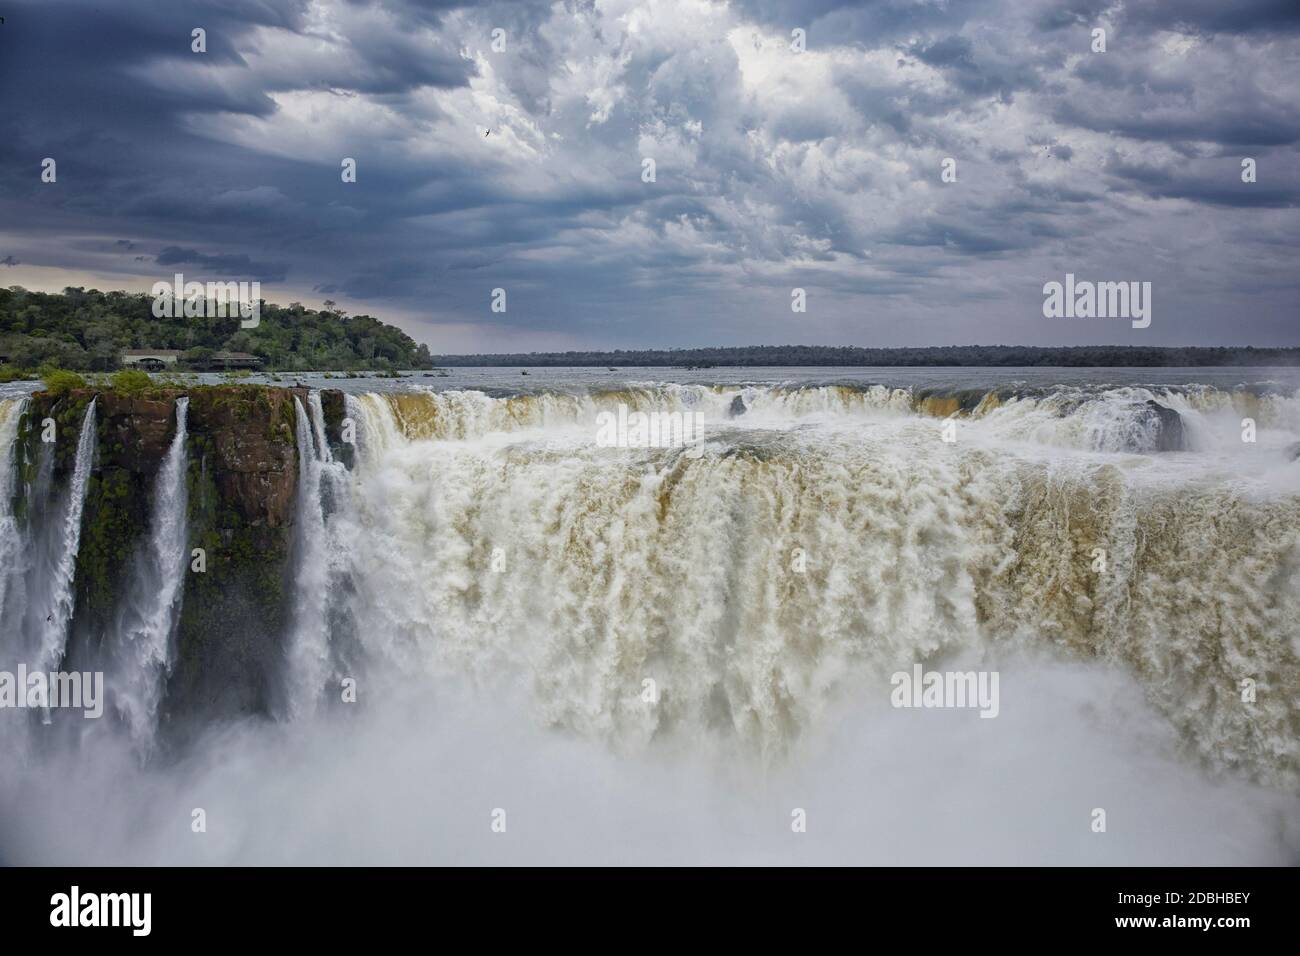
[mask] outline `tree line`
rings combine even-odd
[[[61,293],[39,293],[15,286],[0,290],[0,354],[11,368],[34,369],[44,366],[84,371],[111,371],[118,368],[124,349],[161,349],[182,351],[182,363],[202,366],[215,351],[244,352],[260,357],[268,369],[294,371],[354,370],[365,371],[432,368],[428,346],[416,344],[406,333],[369,315],[348,315],[329,301],[318,311],[296,302],[284,307],[263,303],[259,326],[243,329],[238,318],[155,318],[152,295],[69,287]]]

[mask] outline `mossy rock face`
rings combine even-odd
[[[175,399],[185,393],[178,390],[158,390],[147,395],[122,395],[110,392],[101,394],[97,407],[100,465],[106,468],[117,467],[151,479],[155,475],[170,446],[175,433]]]
[[[74,646],[86,642],[96,646],[112,626],[115,609],[128,597],[123,591],[131,584],[130,562],[150,526],[153,482],[175,432],[174,398],[181,392],[163,392],[145,397],[87,388],[56,396],[45,392],[34,395],[25,421],[20,427],[23,459],[34,468],[39,464],[46,419],[55,421],[52,495],[65,495],[74,466],[84,419],[92,399],[95,403],[96,454],[87,486],[75,575]]]
[[[151,484],[141,475],[119,467],[96,469],[89,480],[76,566],[76,605],[74,613],[78,631],[97,644],[112,627],[116,608],[131,596],[125,592],[132,584],[131,561],[150,528]]]
[[[253,526],[282,527],[292,524],[297,473],[297,462],[294,397],[306,402],[307,390],[250,386],[226,386],[197,390],[191,394],[189,414],[191,435],[206,438],[205,453],[217,496],[236,511],[241,521]]]
[[[270,712],[276,696],[276,683],[284,660],[284,639],[291,622],[291,553],[298,475],[294,397],[306,402],[306,391],[258,386],[224,386],[191,393],[188,473],[190,549],[203,549],[204,571],[190,570],[186,577],[174,668],[167,689],[167,716],[201,714],[206,717]]]
[[[18,440],[25,462],[34,463],[40,460],[43,451],[53,450],[53,465],[56,482],[64,480],[74,469],[77,449],[84,417],[91,400],[96,397],[94,392],[80,390],[60,395],[37,393],[32,396],[28,408],[19,424]],[[54,441],[50,443],[44,441],[47,420],[54,421]]]
[[[157,474],[176,434],[175,400],[183,392],[156,390],[147,397],[139,394],[100,393],[97,399],[97,458],[88,489],[77,561],[77,629],[93,644],[110,631],[119,603],[132,597],[123,590],[133,585],[132,560],[147,544],[151,526]]]
[[[334,458],[350,469],[354,466],[355,447],[353,443],[346,443],[343,439],[343,423],[347,416],[345,393],[337,389],[325,389],[320,392],[326,437]]]
[[[289,559],[292,531],[290,526],[271,527],[251,525],[238,509],[221,500],[218,486],[198,455],[189,464],[191,569],[185,578],[182,611],[178,629],[176,663],[168,682],[165,718],[199,715],[206,717],[270,712],[275,696],[275,682],[284,657],[284,636],[290,624],[291,569]],[[195,570],[193,549],[201,549],[204,571]]]

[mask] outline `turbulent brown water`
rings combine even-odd
[[[1300,467],[1285,450],[1300,437],[1300,404],[1295,395],[1210,390],[1071,389],[938,395],[881,387],[742,388],[671,385],[557,395],[491,397],[475,391],[357,396],[353,401],[363,444],[355,510],[342,537],[357,551],[363,618],[381,622],[383,654],[473,671],[507,660],[529,675],[544,719],[636,749],[661,734],[721,727],[768,757],[787,749],[838,695],[873,687],[898,668],[958,651],[1045,646],[1117,663],[1131,672],[1201,760],[1295,789],[1300,722]],[[600,449],[592,439],[598,414],[621,405],[640,412],[697,410],[711,427],[699,458],[675,449]],[[1165,428],[1153,406],[1178,412],[1180,452],[1156,454]],[[646,709],[634,692],[647,676],[671,689],[659,707]],[[1268,690],[1243,706],[1239,685],[1247,677]],[[1241,442],[1241,418],[1257,420],[1257,442]],[[941,417],[956,416],[955,441],[943,441]],[[805,572],[790,571],[796,552],[805,555]],[[1105,571],[1094,570],[1095,548],[1104,551]],[[491,572],[494,550],[509,573]]]

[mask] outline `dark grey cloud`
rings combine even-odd
[[[807,29],[810,42],[830,44],[848,41],[875,44],[883,42],[892,43],[923,33],[932,34],[950,32],[983,15],[994,5],[984,0],[977,0],[956,4],[943,0],[739,0],[737,6],[751,20],[787,31],[797,27]]]
[[[1234,158],[1218,158],[1199,164],[1193,169],[1151,166],[1128,162],[1113,156],[1106,170],[1127,185],[1151,198],[1174,198],[1222,206],[1249,208],[1294,208],[1300,205],[1300,189],[1294,184],[1271,184],[1267,161],[1264,172],[1264,182],[1242,182],[1240,162]]]
[[[994,96],[1007,100],[1015,91],[1038,89],[1042,84],[1037,70],[1023,58],[1024,51],[1017,51],[1009,56],[1002,56],[987,50],[977,53],[974,42],[967,36],[951,35],[931,42],[916,41],[906,48],[907,52],[916,57],[924,63],[943,71],[962,92],[975,96]]]
[[[1190,103],[1171,109],[1136,115],[1103,102],[1060,102],[1052,117],[1061,124],[1138,140],[1201,141],[1236,147],[1292,145],[1300,141],[1300,109],[1276,102],[1253,104],[1253,109],[1245,110],[1227,103],[1209,110],[1202,110]]]
[[[1215,0],[1147,0],[1141,3],[1125,4],[1124,20],[1136,26],[1234,34],[1268,34],[1300,32],[1300,5],[1290,0],[1234,0],[1230,3],[1222,3]]]
[[[1041,5],[1035,17],[1036,26],[1042,31],[1051,31],[1095,25],[1100,22],[1106,12],[1115,6],[1114,0],[1052,0]]]
[[[206,254],[193,249],[170,246],[160,251],[154,260],[160,266],[168,268],[179,266],[195,266],[206,272],[228,276],[242,276],[266,282],[284,281],[287,271],[285,265],[255,262],[246,254]]]

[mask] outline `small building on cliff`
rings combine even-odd
[[[161,371],[167,366],[175,366],[182,354],[180,350],[154,349],[128,349],[121,354],[121,364],[125,367],[137,367],[149,371]]]

